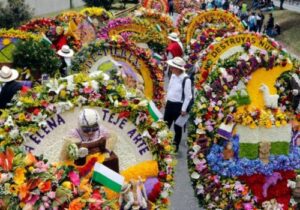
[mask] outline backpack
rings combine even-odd
[[[193,79],[194,75],[192,71],[188,76],[184,77],[182,84],[182,101],[184,101],[185,97],[184,89],[185,87],[186,80],[189,79],[191,80],[191,87],[192,97],[187,107],[186,112],[188,113],[191,109],[194,103],[194,87],[193,89],[194,85],[193,86],[194,77]]]

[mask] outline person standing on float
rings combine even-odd
[[[192,86],[190,78],[184,79],[189,76],[185,72],[185,68],[186,62],[180,57],[176,57],[168,60],[167,63],[169,66],[172,73],[169,84],[168,85],[165,111],[164,115],[164,119],[167,123],[169,128],[172,126],[173,122],[175,122],[180,115],[183,116],[187,115],[187,109],[192,98]],[[176,152],[178,151],[181,140],[182,134],[182,128],[174,123],[174,127],[175,135],[173,143],[176,147]],[[185,85],[183,83],[185,79]]]

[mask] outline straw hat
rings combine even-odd
[[[63,45],[61,49],[59,50],[58,50],[57,54],[63,57],[70,58],[74,55],[74,51],[71,49],[70,48],[68,45]]]
[[[180,40],[177,33],[173,32],[168,35],[168,39],[173,40],[171,41],[176,41],[176,42],[180,41]]]
[[[176,68],[181,70],[183,71],[187,70],[185,68],[186,62],[180,57],[176,57],[167,61],[168,65],[169,65]]]
[[[9,82],[17,79],[19,75],[18,71],[14,69],[12,69],[6,66],[2,66],[1,70],[0,71],[0,82]]]

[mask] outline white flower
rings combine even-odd
[[[59,93],[65,86],[62,84],[59,85],[58,80],[56,79],[52,79],[54,80],[50,80],[48,84],[47,82],[46,86],[49,88],[48,92],[53,92],[58,95]]]
[[[14,126],[14,122],[13,121],[12,116],[8,116],[8,117],[4,124],[5,126],[12,127]]]
[[[114,103],[114,107],[118,107],[119,105],[119,104],[118,100],[115,100]]]
[[[292,188],[290,189],[294,189],[296,186],[296,182],[289,180],[288,179],[287,187]]]
[[[200,174],[196,172],[194,172],[191,174],[191,178],[194,179],[199,179],[200,178]]]
[[[164,139],[168,136],[168,132],[165,128],[164,130],[158,132],[158,134],[157,134],[160,139]]]
[[[202,118],[197,117],[194,121],[195,125],[197,125],[201,123],[202,122]]]
[[[16,139],[17,138],[19,134],[19,130],[16,128],[12,129],[9,133],[9,135],[12,139]]]
[[[86,98],[80,95],[77,100],[77,102],[79,105],[80,106],[83,104],[85,104],[87,100]]]
[[[139,102],[138,106],[146,107],[148,105],[148,101],[147,100],[143,100]]]
[[[197,191],[197,195],[202,194],[204,194],[204,189],[203,185],[199,184],[196,186]]]

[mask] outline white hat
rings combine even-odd
[[[0,71],[0,82],[9,82],[17,79],[19,75],[18,71],[14,69],[12,69],[6,66],[2,66],[1,70]]]
[[[168,39],[172,40],[177,42],[180,41],[180,40],[177,33],[173,32],[168,35]]]
[[[168,65],[172,66],[173,67],[177,68],[183,71],[187,70],[185,68],[186,62],[180,57],[176,57],[167,61]]]
[[[57,54],[63,57],[71,58],[74,54],[74,51],[71,49],[70,48],[68,45],[63,45],[61,49],[59,50],[58,50]]]
[[[79,126],[84,127],[82,126],[86,126],[88,127],[93,126],[98,123],[98,121],[100,118],[98,112],[96,110],[92,109],[91,109],[86,108],[82,110],[79,116]]]

